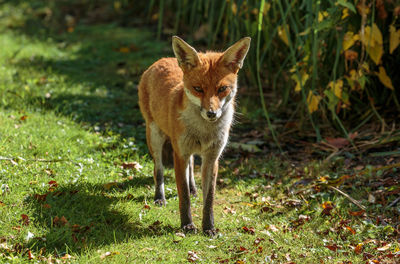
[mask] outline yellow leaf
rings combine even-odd
[[[323,12],[319,12],[318,15],[318,22],[322,22],[324,18],[328,16],[329,15],[327,11],[321,11]]]
[[[348,8],[344,8],[342,11],[342,15],[341,19],[344,19],[349,16],[349,9]]]
[[[396,32],[396,28],[392,25],[391,24],[389,28],[390,34],[390,43],[389,51],[391,55],[393,52],[397,47],[400,43],[400,30],[397,30]]]
[[[353,46],[356,41],[359,40],[359,34],[354,34],[354,33],[349,31],[345,34],[343,39],[342,46],[344,51],[348,50],[349,48]]]
[[[328,85],[331,89],[337,98],[342,99],[342,92],[343,84],[343,80],[338,80],[334,83],[335,82],[330,82]]]
[[[289,27],[290,26],[286,24],[284,25],[278,26],[278,34],[282,41],[288,46],[289,46],[288,34],[290,30]],[[287,32],[285,31],[287,30]],[[286,27],[286,30],[285,29]]]
[[[379,72],[377,73],[376,73],[379,79],[384,86],[392,90],[394,90],[394,88],[392,82],[390,78],[387,74],[384,68],[385,67],[380,66],[379,68]]]
[[[382,44],[383,42],[383,40],[382,35],[380,30],[375,23],[374,23],[372,27],[372,30],[370,26],[365,27],[364,34],[361,34],[361,40],[363,43],[363,44],[367,46],[368,45],[373,46],[377,44]]]
[[[312,113],[317,110],[318,110],[318,105],[322,97],[318,95],[314,95],[311,90],[309,92],[307,100],[309,112]]]
[[[381,64],[380,63],[381,58],[383,54],[383,47],[380,43],[380,45],[373,46],[368,46],[367,45],[366,50],[368,54],[374,62],[377,65]]]
[[[372,37],[375,42],[379,44],[383,44],[383,39],[382,34],[380,30],[376,24],[374,23],[373,22],[372,30],[371,35],[372,33]]]
[[[232,13],[235,15],[237,14],[237,5],[234,1],[231,6]]]
[[[361,33],[361,41],[364,45],[368,54],[375,63],[376,65],[380,64],[380,60],[383,54],[383,40],[381,32],[375,23],[374,23],[372,27],[368,26],[364,29],[364,34]]]
[[[349,73],[349,76],[345,76],[345,77],[347,81],[350,86],[351,90],[356,90],[357,87],[360,87],[356,85],[358,81],[359,76],[358,75],[356,70],[352,69]]]
[[[301,87],[305,87],[304,86],[309,77],[309,76],[304,70],[301,74],[301,84],[297,74],[292,75],[292,79],[296,82],[295,91],[296,92],[297,92],[301,91]]]

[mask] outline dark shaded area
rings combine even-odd
[[[125,197],[115,197],[118,192],[122,192],[129,187],[141,187],[152,184],[152,177],[142,177],[136,177],[130,180],[111,187],[107,190],[102,184],[94,184],[86,183],[55,187],[47,192],[34,194],[28,197],[26,202],[33,206],[34,212],[32,216],[36,225],[41,226],[48,231],[43,237],[33,238],[26,246],[30,248],[35,248],[38,250],[43,247],[49,252],[62,255],[69,250],[76,250],[110,244],[127,240],[127,239],[138,238],[176,232],[179,230],[179,226],[173,227],[160,222],[153,223],[141,222],[139,218],[139,212],[134,213],[135,217],[132,220],[132,214],[127,214],[123,213],[123,209],[119,210],[112,207],[120,201],[132,201],[139,202],[144,201],[145,198],[141,196],[137,197],[129,194]]]

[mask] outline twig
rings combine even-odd
[[[328,162],[334,157],[340,155],[342,152],[342,150],[338,150],[340,151],[336,151],[332,153],[325,159],[324,160],[323,162],[324,164]]]
[[[393,206],[400,201],[400,197],[399,197],[396,199],[385,208],[389,208]]]
[[[366,207],[362,205],[357,201],[354,198],[350,197],[350,196],[339,189],[335,187],[331,186],[328,186],[329,188],[334,190],[338,192],[344,196],[357,206],[363,210],[366,210]]]

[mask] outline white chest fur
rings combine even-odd
[[[221,116],[216,122],[210,122],[203,119],[200,114],[200,107],[193,104],[188,104],[187,108],[181,113],[181,120],[185,126],[185,131],[179,139],[179,147],[182,154],[187,155],[197,154],[201,155],[208,152],[214,153],[218,156],[220,155],[227,142],[229,134],[229,129],[233,119],[234,109],[232,104],[230,101]]]

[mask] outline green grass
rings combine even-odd
[[[141,72],[156,59],[172,53],[169,43],[157,42],[154,35],[146,30],[121,28],[114,25],[80,25],[71,33],[51,34],[38,25],[10,27],[9,22],[24,18],[18,17],[18,8],[13,14],[5,4],[0,22],[1,67],[0,74],[0,184],[0,263],[30,263],[28,251],[38,260],[43,262],[69,256],[66,262],[81,263],[188,263],[188,251],[195,251],[201,263],[263,263],[267,262],[282,263],[293,261],[299,263],[339,263],[344,260],[363,264],[363,255],[355,253],[352,247],[368,239],[374,239],[373,243],[366,243],[363,250],[376,256],[383,255],[375,249],[383,245],[382,241],[390,242],[392,253],[398,249],[392,225],[376,224],[373,217],[351,217],[347,212],[358,210],[342,196],[327,190],[316,192],[306,184],[303,191],[296,183],[303,177],[317,178],[327,173],[334,177],[342,176],[343,171],[318,167],[320,163],[316,162],[303,169],[273,156],[247,156],[230,149],[222,163],[215,205],[216,226],[221,233],[213,239],[199,233],[180,236],[177,193],[172,171],[168,169],[166,177],[167,206],[159,208],[153,204],[152,162],[147,153],[143,121],[138,108],[136,87]],[[371,175],[361,182],[353,181],[354,185],[346,185],[345,190],[366,205],[365,196],[368,189],[360,190],[359,185]],[[202,195],[192,199],[194,224],[201,226]],[[321,204],[330,200],[336,205],[330,216],[324,216]],[[121,168],[121,164],[138,162],[143,168],[139,170]],[[368,214],[386,213],[385,209],[376,204],[369,208]],[[337,245],[336,253],[324,246]],[[120,52],[121,47],[130,49],[127,53]],[[345,226],[351,227],[357,234],[352,234]],[[22,215],[26,215],[30,221],[24,221]],[[106,251],[111,254],[102,260]],[[68,222],[59,221],[63,216]],[[238,127],[236,131],[247,128]]]

